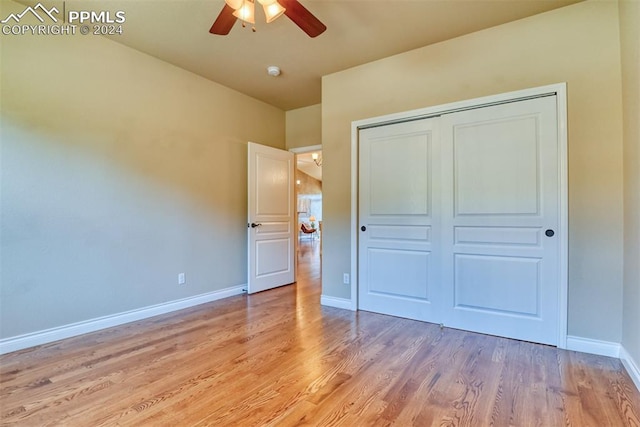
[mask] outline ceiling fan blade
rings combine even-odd
[[[298,0],[277,0],[286,9],[284,13],[288,17],[306,33],[311,37],[315,37],[321,34],[326,30],[326,26],[301,4],[300,4]]]
[[[224,7],[213,24],[209,31],[210,33],[220,35],[227,35],[230,31],[235,23],[237,19],[233,14],[234,9],[225,3]]]

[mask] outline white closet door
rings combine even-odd
[[[440,303],[440,210],[439,198],[440,156],[436,129],[437,118],[366,129],[360,132],[359,171],[359,305],[359,309],[438,323]]]
[[[557,122],[555,97],[546,97],[442,115],[443,253],[442,261],[444,302],[443,323],[451,327],[548,344],[557,344],[559,307],[559,187]]]

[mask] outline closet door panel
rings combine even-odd
[[[448,114],[442,117],[443,189],[443,260],[442,269],[444,301],[443,322],[450,327],[556,345],[558,334],[559,267],[557,230],[559,222],[558,154],[555,97],[548,97]]]
[[[368,129],[360,132],[359,173],[360,193],[359,204],[359,309],[420,320],[435,322],[441,317],[438,311],[442,305],[440,301],[440,238],[439,217],[441,209],[439,202],[439,139],[437,135],[437,119],[423,120]]]

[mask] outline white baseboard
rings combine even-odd
[[[640,390],[640,368],[636,362],[626,350],[624,347],[621,347],[620,358],[628,373],[636,386],[639,392]]]
[[[593,354],[617,358],[620,358],[621,345],[617,343],[572,336],[567,336],[567,344],[566,349],[569,350]]]
[[[245,285],[240,285],[204,294],[120,313],[71,324],[27,334],[0,340],[0,354],[3,354],[72,337],[116,326],[187,308],[244,293]]]
[[[349,310],[353,311],[351,299],[340,298],[322,295],[321,298],[321,305],[337,308]]]
[[[639,366],[636,362],[621,344],[617,343],[602,341],[579,337],[571,336],[567,336],[567,350],[576,351],[617,358],[620,359],[629,375],[640,392],[640,370]]]

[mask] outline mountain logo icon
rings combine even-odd
[[[19,23],[22,18],[27,14],[31,14],[37,18],[41,23],[46,22],[42,15],[48,16],[54,23],[58,23],[58,19],[53,14],[59,14],[59,10],[55,7],[48,9],[39,3],[33,7],[29,6],[22,12],[18,14],[13,13],[3,20],[0,23],[5,24],[12,20],[16,23]]]

